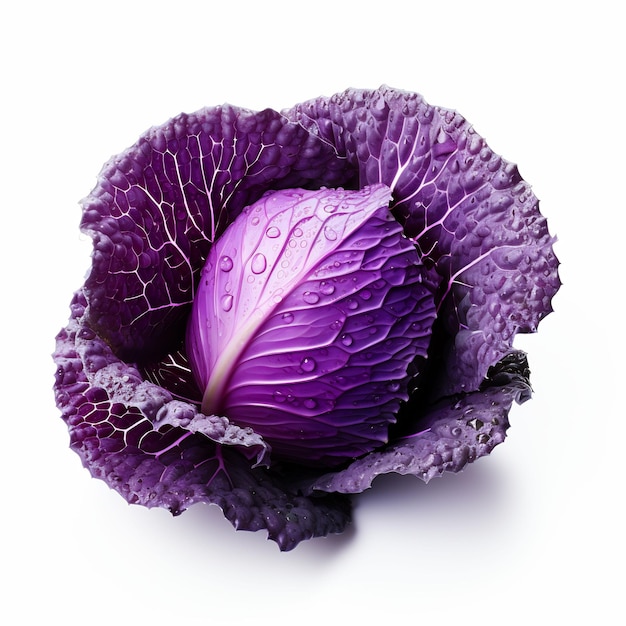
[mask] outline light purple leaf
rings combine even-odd
[[[383,184],[353,192],[341,190],[292,191],[270,194],[244,211],[213,247],[203,271],[188,328],[187,352],[203,393],[202,410],[208,414],[226,414],[237,424],[251,426],[268,441],[277,457],[298,462],[332,464],[368,452],[387,440],[388,425],[394,422],[401,400],[407,400],[408,365],[426,357],[435,310],[432,284],[414,249],[388,210],[389,191]]]

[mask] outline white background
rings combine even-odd
[[[0,180],[2,303],[1,554],[0,606],[7,624],[258,624],[536,624],[584,622],[607,625],[624,623],[623,459],[625,442],[623,305],[625,204],[623,27],[612,2],[363,1],[265,2],[110,2],[23,2],[1,10]],[[79,201],[92,189],[103,162],[132,143],[146,129],[182,111],[228,102],[254,109],[285,106],[352,87],[376,87],[383,84],[422,93],[429,102],[459,110],[502,156],[517,163],[537,194],[557,243],[564,285],[538,335],[520,338],[516,345],[529,351],[535,397],[512,412],[508,441],[462,473],[423,484],[415,478],[383,478],[356,500],[354,524],[346,534],[305,543],[284,554],[261,533],[235,532],[216,507],[197,506],[176,519],[165,511],[129,506],[101,482],[91,479],[71,450],[52,395],[54,336],[66,323],[71,295],[81,284],[89,264],[89,242],[78,233]]]

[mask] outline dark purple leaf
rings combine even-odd
[[[414,475],[427,481],[448,471],[456,473],[475,460],[490,453],[495,446],[503,442],[509,426],[508,414],[513,402],[521,403],[530,398],[529,374],[524,353],[517,352],[507,356],[477,391],[448,397],[429,407],[422,407],[422,413],[416,421],[422,429],[411,435],[399,437],[390,444],[357,460],[341,471],[325,475],[314,481],[310,487],[311,491],[319,490],[324,492],[359,493],[372,486],[372,481],[379,475],[393,473]]]
[[[492,152],[486,143],[458,112],[429,105],[418,95],[384,87],[371,91],[348,90],[329,98],[318,98],[285,111],[285,115],[329,143],[358,171],[361,186],[381,182],[393,189],[393,209],[409,237],[415,241],[425,263],[433,265],[441,278],[438,299],[440,319],[433,342],[436,354],[436,388],[439,395],[477,388],[489,367],[511,351],[516,332],[534,332],[540,320],[551,311],[551,300],[560,285],[557,273],[558,262],[552,250],[553,239],[548,231],[546,221],[539,212],[538,201],[514,165]]]
[[[258,113],[227,105],[206,109],[190,115],[182,114],[165,125],[151,129],[132,147],[106,164],[96,187],[83,202],[82,230],[93,238],[94,246],[92,269],[84,287],[90,306],[88,313],[91,325],[124,357],[142,360],[172,348],[184,323],[197,286],[197,278],[212,243],[244,207],[256,200],[267,190],[315,184],[339,185],[348,182],[351,175],[331,147],[313,137],[300,126],[289,122],[277,112],[269,110]]]
[[[217,504],[235,527],[242,530],[267,530],[269,538],[277,542],[281,549],[289,550],[306,538],[340,532],[349,521],[350,503],[340,496],[307,497],[287,489],[279,474],[254,465],[264,462],[267,449],[262,439],[252,431],[237,427],[224,418],[208,417],[198,413],[195,407],[173,399],[166,390],[144,382],[133,367],[117,359],[102,340],[94,336],[85,317],[86,300],[79,292],[73,301],[71,322],[58,336],[54,357],[57,364],[55,393],[69,430],[71,444],[93,476],[103,480],[132,504],[164,507],[177,515],[196,502]]]

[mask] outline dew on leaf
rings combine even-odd
[[[326,281],[322,281],[320,284],[319,291],[324,295],[328,296],[333,294],[335,290],[335,288],[333,284]]]
[[[256,274],[260,274],[264,272],[267,266],[267,261],[265,256],[261,253],[257,253],[253,258],[251,264],[251,268],[252,272]]]
[[[316,368],[317,365],[316,362],[313,358],[309,357],[306,357],[302,359],[301,363],[301,367],[303,371],[308,373],[313,372]]]
[[[305,291],[303,295],[303,299],[305,303],[310,304],[315,304],[320,301],[320,297],[318,293],[310,291]]]
[[[338,236],[336,231],[332,228],[328,226],[327,225],[324,229],[324,234],[327,240],[332,241],[333,241],[337,240]]]
[[[282,392],[277,390],[273,394],[273,398],[275,402],[279,403],[283,403],[285,402],[287,398],[286,397]]]
[[[228,256],[222,256],[219,263],[220,270],[227,272],[231,271],[233,267],[233,263],[232,259]]]

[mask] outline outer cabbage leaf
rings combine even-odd
[[[57,366],[55,390],[57,401],[69,429],[71,445],[93,476],[103,480],[132,504],[168,508],[175,516],[196,502],[218,504],[235,528],[245,530],[267,529],[269,538],[277,542],[281,549],[288,551],[304,539],[341,531],[349,521],[350,502],[340,496],[309,498],[287,488],[287,482],[277,471],[271,472],[257,465],[266,459],[267,447],[261,438],[250,430],[237,427],[224,418],[204,416],[198,413],[196,407],[173,399],[167,391],[144,381],[134,367],[118,359],[89,326],[84,295],[80,292],[73,298],[71,323],[59,334],[54,356]]]
[[[529,373],[525,353],[513,352],[491,369],[489,376],[476,392],[447,397],[426,408],[416,408],[418,414],[413,416],[415,422],[420,424],[421,430],[410,435],[396,437],[391,444],[361,458],[340,471],[322,476],[308,486],[309,491],[318,490],[328,492],[359,493],[372,486],[372,482],[377,476],[388,473],[409,474],[417,476],[426,482],[446,471],[458,472],[477,458],[489,454],[495,446],[504,441],[509,425],[508,414],[513,402],[522,403],[530,398]]]
[[[394,212],[404,227],[406,234],[414,240],[426,264],[433,265],[441,278],[438,299],[439,321],[433,340],[429,368],[433,373],[429,381],[434,397],[476,389],[492,365],[511,352],[515,333],[535,331],[540,320],[551,311],[551,300],[560,285],[557,273],[558,262],[552,250],[553,240],[530,187],[521,177],[516,167],[494,153],[463,117],[454,111],[429,105],[418,95],[384,87],[371,91],[349,90],[329,98],[316,98],[283,113],[328,143],[357,170],[361,186],[381,182],[392,188]]]
[[[204,394],[201,410],[207,414],[225,414],[236,423],[252,427],[271,444],[275,458],[328,467],[363,454],[387,442],[388,425],[394,422],[402,400],[407,401],[408,366],[426,358],[435,311],[432,283],[415,250],[388,209],[389,191],[383,184],[357,191],[333,190],[307,191],[295,190],[272,193],[245,210],[211,249],[198,289],[187,331],[187,352]]]
[[[183,329],[197,285],[197,277],[212,243],[245,206],[255,201],[267,190],[312,185],[317,186],[320,178],[329,186],[345,184],[353,175],[333,149],[274,111],[251,112],[245,109],[225,105],[179,116],[162,126],[151,129],[124,153],[113,158],[103,168],[96,187],[83,202],[82,230],[93,238],[94,246],[91,271],[83,288],[90,304],[88,313],[91,325],[126,359],[146,361],[175,347]]]

